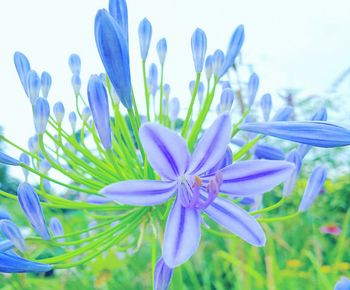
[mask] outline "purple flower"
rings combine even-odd
[[[229,143],[232,125],[228,114],[222,114],[212,125],[201,138],[191,156],[187,148],[186,142],[176,133],[160,125],[151,123],[145,124],[140,128],[140,138],[150,164],[162,178],[162,180],[132,180],[119,182],[106,187],[100,192],[110,199],[126,204],[148,206],[160,204],[168,200],[176,194],[175,200],[167,221],[164,238],[162,256],[167,266],[173,268],[180,265],[189,259],[197,249],[200,239],[201,211],[207,215],[227,229],[252,245],[261,246],[265,244],[265,235],[261,227],[253,217],[236,205],[218,196],[219,192],[235,196],[245,196],[264,193],[285,180],[293,170],[294,166],[286,161],[243,161],[225,167],[215,172],[210,172],[224,157]]]
[[[301,170],[302,164],[302,158],[298,150],[292,150],[288,155],[286,159],[286,160],[295,164],[295,168],[293,172],[286,182],[284,183],[283,194],[284,196],[288,197],[293,191]]]
[[[281,122],[251,123],[241,124],[240,129],[246,131],[267,135],[287,140],[319,147],[338,147],[350,145],[350,130],[330,123],[314,121],[299,122],[293,121]]]
[[[168,289],[169,284],[173,275],[173,269],[168,267],[164,262],[163,258],[160,258],[157,263],[155,268],[154,277],[154,290],[163,290]]]
[[[13,273],[34,272],[46,272],[51,270],[53,266],[49,265],[40,263],[33,262],[16,255],[8,253],[4,253],[0,252],[0,272],[5,273]]]
[[[60,236],[64,235],[64,230],[62,225],[58,218],[54,217],[50,219],[50,228],[54,236]]]
[[[248,104],[250,108],[253,104],[255,100],[256,95],[259,87],[259,79],[257,75],[258,74],[253,73],[250,77],[248,84],[248,94],[247,92],[248,100]]]

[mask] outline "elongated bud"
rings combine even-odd
[[[26,251],[25,241],[18,227],[12,221],[8,220],[0,220],[0,229],[4,235],[8,238],[19,251],[24,252]]]
[[[271,120],[272,121],[285,121],[289,120],[293,113],[293,108],[290,106],[286,106],[282,108],[281,108],[276,112],[274,116]]]
[[[46,159],[42,159],[40,163],[39,169],[41,173],[45,174],[49,174],[48,173],[51,168],[51,165],[50,164]]]
[[[70,112],[68,116],[68,117],[72,130],[73,134],[76,130],[77,117],[75,113],[75,112]]]
[[[149,90],[152,96],[155,96],[157,92],[158,88],[158,70],[156,64],[152,63],[150,66],[149,70],[148,83]]]
[[[264,94],[261,99],[260,101],[260,105],[263,113],[264,121],[268,121],[269,119],[272,106],[272,99],[270,94]]]
[[[46,99],[45,99],[41,97],[37,98],[34,104],[33,113],[35,129],[37,134],[42,134],[45,132],[50,113],[50,109],[49,104]]]
[[[95,37],[96,43],[102,62],[109,77],[110,81],[123,105],[128,109],[132,108],[131,83],[129,57],[128,45],[123,32],[121,28],[111,15],[104,9],[98,11],[95,20]]]
[[[194,32],[191,39],[191,43],[192,53],[196,73],[201,73],[203,69],[204,61],[206,53],[207,47],[207,40],[206,35],[202,29],[197,28]]]
[[[163,93],[166,99],[167,99],[169,98],[171,89],[169,84],[164,84],[163,89]]]
[[[71,79],[71,83],[73,90],[75,94],[75,95],[79,95],[80,94],[81,86],[81,80],[79,75],[73,75]]]
[[[195,81],[193,80],[189,82],[189,89],[191,96],[193,93],[195,85]]]
[[[155,267],[154,274],[154,290],[164,290],[168,289],[171,280],[173,275],[173,269],[168,267],[165,263],[162,257],[157,262]]]
[[[52,79],[49,73],[44,71],[41,75],[41,89],[43,97],[46,98],[48,97],[49,91],[51,87],[52,81]]]
[[[24,182],[19,185],[17,191],[18,199],[21,207],[28,220],[36,232],[38,234],[45,240],[50,240],[50,235],[47,228],[45,219],[39,198],[33,187],[29,183]]]
[[[36,99],[39,97],[40,89],[41,85],[41,81],[36,71],[32,70],[30,70],[27,75],[26,85],[27,89],[27,94],[29,98],[31,103],[34,104]]]
[[[271,145],[265,144],[257,144],[254,149],[254,153],[255,157],[259,159],[274,160],[284,160],[285,158],[284,152],[280,149]]]
[[[53,108],[53,111],[56,121],[59,125],[62,124],[63,119],[65,114],[65,110],[64,106],[62,102],[56,102]]]
[[[95,125],[102,144],[106,150],[111,148],[111,137],[110,116],[109,111],[108,98],[106,90],[103,84],[100,79],[97,75],[92,75],[89,80],[87,94],[88,92],[88,99],[90,108]]]
[[[157,44],[157,52],[159,60],[161,65],[165,65],[164,64],[166,58],[167,50],[167,43],[165,38],[163,38],[159,40]]]
[[[81,67],[81,60],[78,54],[72,54],[69,56],[68,63],[70,68],[73,74],[78,76],[80,75]]]
[[[324,185],[325,181],[327,177],[327,171],[325,167],[319,166],[320,167],[315,167],[309,178],[302,200],[299,206],[299,211],[302,212],[306,211],[312,204],[321,191]]]
[[[152,35],[152,28],[151,24],[147,18],[145,18],[140,22],[138,30],[140,48],[141,58],[144,62],[147,58],[149,49]]]
[[[169,118],[171,122],[175,122],[177,120],[180,109],[180,104],[179,99],[175,97],[170,100],[169,107]]]
[[[205,72],[207,80],[210,80],[212,76],[213,72],[213,58],[210,54],[209,56],[207,56],[205,63]]]
[[[231,111],[232,106],[234,99],[234,91],[231,89],[225,89],[224,91],[223,89],[220,99],[220,111],[223,112],[227,112]]]
[[[247,94],[248,98],[248,104],[250,108],[253,104],[258,90],[259,84],[259,79],[258,77],[254,72],[250,77],[248,84],[248,90]]]
[[[4,164],[13,166],[17,166],[21,163],[19,161],[13,158],[2,152],[0,152],[0,164]]]
[[[28,95],[27,88],[27,76],[29,72],[31,69],[30,64],[26,56],[22,53],[17,51],[14,55],[14,61],[16,69],[22,85],[27,95]]]
[[[220,79],[228,70],[230,68],[234,65],[235,59],[236,57],[239,53],[243,44],[245,36],[244,31],[244,27],[243,25],[239,25],[234,32],[230,40],[226,54],[224,63],[221,68],[221,70],[219,75]]]
[[[60,236],[64,235],[64,232],[63,227],[61,223],[58,218],[54,217],[50,219],[50,228],[54,236]]]
[[[23,152],[20,156],[19,161],[24,164],[28,166],[30,166],[30,159],[28,155],[24,153]],[[23,168],[22,168],[24,176],[25,176],[25,179],[29,178],[28,177],[28,170],[27,170]]]
[[[214,52],[212,60],[213,73],[215,77],[219,77],[220,72],[223,64],[224,62],[224,53],[219,49]]]
[[[202,106],[204,94],[205,88],[203,82],[200,81],[198,85],[197,97],[199,102],[200,107]]]
[[[89,107],[87,105],[82,111],[82,118],[83,122],[87,122],[91,115],[91,111]]]
[[[28,139],[28,148],[31,153],[34,154],[38,153],[39,149],[39,142],[38,135],[35,135],[33,136]]]
[[[288,161],[294,164],[295,166],[292,173],[289,178],[285,181],[283,189],[283,195],[287,197],[292,193],[295,187],[297,181],[299,177],[302,166],[302,158],[298,151],[299,150],[292,150],[288,155],[286,159],[286,161]]]
[[[127,5],[125,0],[110,0],[109,3],[109,12],[111,15],[116,21],[121,28],[122,31],[127,42],[128,44],[128,12]]]

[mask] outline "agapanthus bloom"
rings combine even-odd
[[[191,155],[184,140],[176,133],[160,125],[151,123],[144,124],[140,130],[141,141],[150,163],[163,180],[131,180],[119,182],[106,187],[100,192],[110,199],[124,204],[150,206],[163,203],[176,195],[175,201],[168,217],[165,231],[162,256],[168,267],[173,268],[187,261],[197,249],[201,235],[200,231],[201,217],[202,212],[227,229],[252,245],[261,246],[265,244],[265,235],[259,223],[244,210],[228,200],[218,196],[221,193],[236,196],[245,196],[265,193],[288,178],[294,167],[291,163],[284,161],[277,161],[257,160],[240,162],[220,168],[215,166],[223,160],[230,139],[231,127],[229,114],[222,114],[204,134]]]

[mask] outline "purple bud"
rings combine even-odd
[[[64,235],[64,232],[63,227],[61,223],[58,218],[54,217],[50,219],[50,228],[54,236],[60,236]]]
[[[213,73],[213,58],[210,54],[209,56],[207,56],[205,63],[205,72],[207,80],[210,80]]]
[[[27,75],[26,85],[27,89],[27,94],[32,104],[34,104],[36,99],[39,97],[40,89],[41,85],[41,81],[36,71],[32,70],[30,70]]]
[[[11,157],[6,154],[5,154],[2,152],[0,152],[0,164],[4,164],[13,166],[17,166],[21,163],[19,161]]]
[[[41,89],[43,97],[46,98],[48,97],[48,94],[51,87],[52,81],[52,79],[49,73],[44,71],[41,75]]]
[[[221,69],[221,71],[219,77],[221,78],[228,70],[230,68],[234,65],[235,59],[237,55],[238,55],[243,44],[245,35],[244,34],[244,27],[243,25],[239,25],[234,32],[230,40],[230,41],[226,54],[224,63]]]
[[[223,89],[220,99],[220,111],[223,112],[227,112],[231,111],[232,106],[234,99],[234,91],[231,89],[225,89],[224,91]]]
[[[312,204],[316,197],[318,196],[322,189],[324,185],[325,181],[327,177],[327,171],[325,167],[319,166],[320,167],[315,167],[310,176],[307,183],[302,200],[299,206],[299,211],[302,212],[306,211]]]
[[[91,111],[89,107],[87,105],[82,111],[82,118],[83,122],[87,122],[91,115]]]
[[[224,62],[224,57],[225,59],[224,53],[219,49],[215,51],[213,55],[212,60],[213,73],[215,77],[219,77],[220,72]]]
[[[192,53],[196,73],[201,73],[203,69],[204,61],[206,53],[207,47],[207,39],[205,34],[203,30],[197,28],[194,32],[191,39],[191,43]]]
[[[169,107],[169,118],[171,122],[175,122],[177,120],[180,109],[180,104],[179,99],[175,97],[170,100]]]
[[[79,75],[73,75],[71,79],[71,82],[75,95],[79,95],[80,94],[81,86],[81,80]]]
[[[109,3],[109,12],[111,15],[116,21],[121,28],[122,31],[127,42],[128,44],[128,14],[127,5],[125,0],[110,0]]]
[[[14,61],[16,69],[22,85],[27,95],[28,95],[27,90],[27,76],[29,72],[31,69],[30,64],[26,56],[22,53],[17,51],[14,55]]]
[[[30,152],[34,154],[38,153],[39,149],[39,142],[38,135],[33,135],[35,136],[30,137],[28,141],[28,148]]]
[[[152,28],[151,24],[147,18],[145,18],[140,22],[138,30],[140,49],[141,57],[143,61],[147,58],[151,40],[152,34]]]
[[[87,94],[88,92],[88,99],[90,108],[95,125],[102,144],[105,149],[110,149],[112,144],[111,137],[110,116],[109,111],[108,98],[106,90],[103,84],[100,79],[97,75],[92,75],[89,80]]]
[[[70,68],[73,74],[78,76],[80,75],[81,67],[81,60],[78,54],[72,54],[69,56],[68,63]]]
[[[284,107],[279,109],[275,114],[271,121],[285,121],[289,120],[293,113],[293,108],[290,106],[286,106]]]
[[[40,202],[39,197],[32,186],[25,182],[19,185],[17,189],[17,194],[20,205],[28,220],[31,224],[36,232],[45,240],[50,240],[50,235],[47,228],[45,219],[42,208]]]
[[[50,113],[50,109],[49,104],[45,98],[40,97],[38,98],[37,98],[34,104],[33,113],[35,129],[37,134],[42,134],[45,132],[49,117]]]
[[[55,116],[56,120],[57,123],[60,124],[62,123],[65,113],[65,109],[63,103],[61,102],[56,102],[53,108],[53,112]]]
[[[157,44],[157,52],[160,63],[163,67],[164,64],[167,52],[167,43],[165,38],[163,38],[159,40]]]
[[[173,273],[173,269],[168,267],[165,263],[162,257],[157,262],[155,267],[154,278],[154,290],[164,290],[168,289]]]
[[[75,112],[70,112],[68,116],[68,117],[72,130],[73,134],[76,130],[77,117],[75,113]]]
[[[264,94],[261,99],[260,101],[260,105],[263,113],[264,119],[264,121],[268,121],[269,119],[272,106],[272,99],[270,94]]]
[[[283,189],[283,195],[286,197],[290,196],[294,189],[297,181],[299,177],[302,165],[302,158],[299,153],[298,150],[292,150],[288,155],[285,160],[288,161],[294,164],[295,166],[292,173],[291,174],[287,180],[285,181]]]
[[[250,108],[253,104],[258,90],[259,84],[259,79],[258,77],[254,72],[250,77],[248,84],[248,90],[247,94],[248,98],[248,104]]]
[[[22,252],[25,252],[26,248],[24,239],[18,227],[12,221],[8,220],[0,220],[0,229],[5,236],[11,241],[16,248]]]

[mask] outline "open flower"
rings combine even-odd
[[[243,161],[225,167],[215,172],[210,172],[223,158],[230,140],[231,124],[229,114],[222,114],[203,135],[191,156],[183,139],[176,133],[160,125],[151,123],[144,124],[140,130],[140,137],[149,161],[152,166],[162,178],[162,180],[132,180],[113,183],[100,191],[110,199],[126,204],[133,205],[151,206],[163,203],[176,194],[175,200],[167,221],[165,232],[162,255],[165,263],[171,268],[178,266],[188,260],[198,248],[200,237],[201,212],[203,212],[215,221],[250,244],[257,246],[263,246],[266,240],[265,235],[261,227],[254,218],[241,208],[227,200],[218,196],[219,192],[236,196],[243,196],[267,192],[280,183],[286,180],[292,171],[294,166],[286,161]]]

